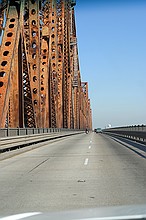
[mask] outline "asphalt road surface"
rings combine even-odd
[[[101,134],[89,133],[91,134],[82,134],[69,137],[47,144],[39,148],[16,155],[6,159],[0,160],[0,215],[7,215],[25,212],[40,211],[42,212],[72,210],[105,206],[112,206],[138,204],[146,204],[146,153],[129,145],[126,146],[119,143],[105,135]],[[3,157],[0,154],[0,159]]]

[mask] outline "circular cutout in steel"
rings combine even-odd
[[[34,105],[37,105],[38,101],[37,103],[37,100],[34,100]]]
[[[36,59],[36,53],[33,53],[32,56],[33,59]]]
[[[33,90],[34,95],[35,94],[37,94],[37,89],[35,87]]]
[[[7,37],[12,37],[13,33],[11,32],[10,31],[7,35]]]
[[[9,41],[5,43],[5,46],[8,46],[12,43]]]
[[[33,78],[33,82],[37,81],[37,77],[35,75]]]
[[[0,77],[3,77],[7,74],[3,71],[0,72]]]
[[[32,31],[32,37],[35,37],[36,36],[36,32],[34,31]]]
[[[3,54],[5,56],[7,56],[9,53],[9,51],[4,51]]]
[[[33,68],[34,71],[36,68],[36,64],[34,64],[32,68]]]
[[[36,21],[34,20],[32,20],[32,25],[35,26],[36,25]]]
[[[13,17],[11,20],[10,18],[10,22],[15,22],[15,19]]]
[[[9,28],[13,28],[14,26],[14,24],[10,24],[9,27]]]
[[[3,61],[1,64],[1,66],[6,66],[7,65],[7,61]]]
[[[3,82],[1,80],[0,82],[0,87],[4,86],[3,85]]]
[[[36,47],[36,42],[33,42],[32,44],[32,48],[35,49]]]
[[[31,13],[33,16],[36,12],[36,10],[34,9],[33,10],[32,8]]]

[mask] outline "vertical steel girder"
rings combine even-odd
[[[50,22],[49,24],[51,13],[50,8],[50,4],[47,0],[46,4],[43,5],[42,3],[41,7],[41,11],[43,11],[43,14],[42,12],[40,17],[41,25],[40,23],[41,29],[41,33],[40,31],[41,38],[40,36],[41,43],[41,47],[40,54],[41,52],[40,61],[40,87],[41,85],[40,93],[40,97],[41,101],[40,105],[40,115],[41,127],[48,127],[50,126],[49,121],[49,111],[50,113],[49,106],[49,101],[50,103],[49,95],[49,91],[48,93],[49,88],[50,88],[48,83],[49,81],[49,36],[51,27]]]
[[[58,69],[58,62],[57,58],[58,56],[57,39],[57,10],[56,1],[54,0],[52,0],[51,15],[51,28],[50,45],[50,87],[51,93],[50,91],[51,96],[50,109],[51,112],[50,123],[51,121],[50,126],[53,127],[58,127],[58,73],[57,75]]]
[[[57,19],[58,23],[57,30],[57,44],[58,56],[57,60],[58,64],[58,127],[61,128],[63,127],[63,78],[64,60],[63,50],[64,36],[64,10],[65,10],[64,6],[64,2],[63,0],[59,0],[57,6]]]
[[[82,83],[80,74],[75,19],[74,11],[75,1],[69,0],[22,0],[12,1],[2,0],[0,7],[0,83],[0,128],[7,127],[57,127],[85,129],[87,126],[90,130],[92,127],[92,113],[88,96],[88,83]]]
[[[19,36],[19,26],[18,13],[16,7],[12,5],[13,6],[9,6],[9,12],[7,17],[6,24],[2,41],[2,44],[0,50],[0,127],[5,127],[5,126],[7,115],[9,115],[9,119],[10,125],[15,126],[17,125],[17,121],[15,125],[14,120],[15,120],[18,113],[16,109],[13,104],[16,101],[18,106],[18,89],[17,85],[18,81],[18,74],[17,76],[18,71],[16,65],[15,67],[15,62],[17,62],[18,58],[16,52],[18,48],[18,40],[17,33]],[[13,110],[16,110],[16,112],[13,112]],[[9,107],[10,104],[10,109]]]

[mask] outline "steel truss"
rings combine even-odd
[[[26,127],[45,128],[49,127],[56,128],[70,128],[79,129],[92,128],[92,118],[90,105],[90,101],[88,97],[88,83],[81,82],[78,53],[75,19],[74,11],[75,1],[71,0],[2,0],[0,7],[0,128],[9,127],[15,128],[18,127]]]

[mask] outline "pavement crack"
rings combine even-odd
[[[48,157],[47,159],[43,161],[36,166],[27,173],[30,173],[31,172],[40,166],[44,163],[50,159]]]

